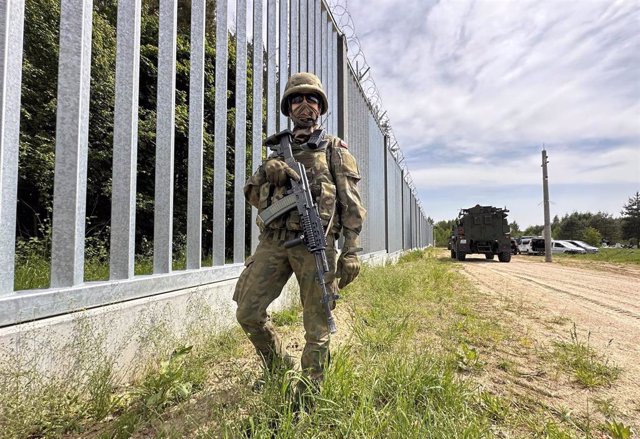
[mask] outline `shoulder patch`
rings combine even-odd
[[[348,149],[348,145],[347,144],[344,140],[340,140],[339,146],[343,148]]]

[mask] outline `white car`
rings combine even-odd
[[[533,238],[540,238],[542,237],[530,236],[524,236],[522,237],[517,239],[518,249],[519,253],[523,253],[527,254],[531,253],[532,248],[531,247],[532,242],[531,242]]]
[[[552,253],[556,253],[579,254],[585,254],[586,250],[575,245],[570,243],[569,241],[558,240],[554,240],[552,243]]]
[[[520,253],[524,253],[528,254],[530,252],[531,248],[531,239],[529,238],[521,238],[523,239],[519,239],[518,249]]]
[[[598,253],[599,249],[596,247],[592,246],[587,243],[583,241],[577,240],[568,240],[568,242],[586,250],[587,253]]]

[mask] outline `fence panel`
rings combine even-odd
[[[253,0],[253,47],[261,50],[253,50],[253,69],[252,73],[253,89],[252,102],[253,102],[252,125],[252,171],[255,172],[258,168],[262,160],[262,136],[263,124],[262,108],[264,91],[263,90],[263,27],[264,15],[263,0]],[[259,230],[256,224],[257,212],[255,209],[251,209],[251,251],[253,252],[258,245]]]
[[[267,61],[266,66],[267,76],[267,86],[266,125],[267,133],[272,133],[276,132],[276,120],[278,108],[278,104],[276,101],[276,56],[277,31],[276,26],[277,0],[267,0]]]
[[[60,19],[60,39],[57,110],[52,244],[51,283],[52,287],[69,287],[82,283],[84,275],[84,255],[88,138],[89,98],[91,58],[92,0],[62,0]]]
[[[299,11],[299,32],[300,50],[299,67],[300,71],[308,71],[308,66],[307,62],[308,56],[307,36],[308,32],[308,7],[307,0],[300,0]]]
[[[299,39],[299,16],[300,0],[290,0],[290,24],[289,28],[290,40],[290,72],[296,72],[300,71],[300,47],[301,43]]]
[[[367,107],[366,116],[368,123],[368,131],[369,137],[367,142],[368,148],[368,172],[369,178],[368,183],[364,188],[368,193],[367,211],[368,211],[366,223],[369,231],[369,243],[368,252],[375,252],[385,250],[386,246],[386,241],[384,232],[386,230],[385,199],[381,194],[385,194],[385,139],[376,121]]]
[[[388,206],[387,213],[387,218],[388,252],[390,253],[402,250],[403,246],[403,226],[402,209],[397,207],[402,206],[402,172],[391,152],[387,149],[387,202]]]
[[[173,237],[175,151],[183,145],[175,145],[178,14],[177,0],[160,0],[158,45],[153,232],[153,275],[134,275],[138,156],[138,113],[142,16],[141,0],[119,0],[117,12],[113,153],[109,279],[84,283],[88,134],[93,4],[91,0],[61,0],[51,271],[51,287],[14,292],[15,228],[3,227],[0,231],[0,265],[7,268],[0,273],[0,326],[236,278],[242,270],[247,248],[256,249],[258,238],[255,209],[251,211],[252,224],[246,224],[247,208],[243,192],[247,169],[256,170],[264,157],[262,138],[290,124],[279,112],[279,101],[290,73],[312,70],[321,78],[329,99],[328,113],[320,119],[328,133],[338,135],[345,131],[345,139],[358,162],[362,178],[359,187],[368,215],[360,239],[366,253],[385,251],[392,252],[432,243],[432,232],[396,158],[388,148],[385,134],[355,71],[342,48],[346,38],[338,28],[326,0],[218,0],[215,11],[215,79],[212,132],[208,133],[205,80],[206,0],[191,1],[188,113],[186,217],[186,270],[174,270]],[[3,225],[16,223],[16,187],[18,179],[19,116],[23,44],[24,0],[0,1],[0,120],[1,134],[0,217]],[[211,231],[213,242],[211,267],[202,267],[202,238],[203,180],[213,174]],[[204,163],[204,140],[213,134],[213,163]],[[235,1],[235,29],[228,26],[229,2]],[[229,43],[235,44],[235,70],[229,71]],[[234,156],[233,176],[227,174],[227,157]],[[233,243],[225,241],[226,229],[233,230]],[[249,137],[245,121],[250,116],[253,127]],[[233,119],[234,131],[227,134],[228,118]],[[246,20],[252,6],[252,24]],[[226,188],[231,176],[235,186]],[[229,146],[228,134],[236,140]],[[251,243],[244,242],[250,230]],[[233,92],[234,102],[226,100]],[[231,253],[233,262],[224,260]]]
[[[155,200],[154,205],[154,273],[169,273],[172,268],[173,209],[175,130],[175,105],[177,18],[177,0],[160,0],[160,27],[158,47],[157,123],[156,136]]]
[[[18,171],[19,141],[19,124],[20,112],[14,110],[20,108],[20,88],[22,77],[23,32],[24,20],[24,0],[13,0],[0,3],[0,169],[0,232],[0,296],[7,295],[13,290],[15,265],[15,235]]]
[[[279,53],[278,70],[279,96],[283,95],[289,75],[289,20],[288,2],[284,0],[279,1],[279,37],[278,41]],[[278,128],[280,130],[285,130],[288,126],[288,118],[279,111],[277,111],[279,123]],[[301,47],[305,47],[302,41],[300,43]],[[303,0],[301,1],[304,3],[307,1]]]
[[[216,1],[216,49],[215,72],[215,149],[214,172],[213,207],[213,243],[212,258],[214,266],[225,265],[226,227],[226,184],[227,122],[226,118],[227,110],[227,82],[228,50],[227,2],[223,1]]]
[[[245,226],[246,204],[244,196],[244,185],[246,178],[246,130],[247,94],[247,19],[246,12],[247,4],[246,0],[237,0],[236,7],[236,61],[235,94],[236,98],[235,105],[235,149],[234,160],[235,164],[234,173],[234,215],[233,219],[234,235],[233,263],[242,263],[245,259]]]
[[[371,215],[370,210],[370,193],[368,189],[370,178],[370,164],[369,125],[367,117],[367,108],[364,96],[360,87],[356,81],[353,72],[349,68],[347,87],[348,110],[347,119],[348,123],[347,138],[344,140],[348,143],[350,152],[354,155],[358,164],[361,177],[359,184],[361,198],[368,211],[368,219]],[[363,248],[365,252],[369,252],[371,247],[370,224],[368,220],[364,224],[363,229],[360,235],[360,244]],[[330,126],[331,117],[327,124]]]
[[[316,75],[320,77],[322,58],[322,48],[321,50],[322,42],[322,0],[314,0],[314,42],[315,52],[314,57],[315,61],[315,65],[313,70]]]
[[[139,76],[141,9],[141,0],[131,1],[120,0],[118,10],[116,72],[116,90],[114,116],[113,171],[110,260],[110,279],[127,279],[133,277],[134,272],[137,154]]]
[[[201,269],[202,247],[202,201],[203,193],[202,189],[203,181],[203,139],[204,101],[205,89],[204,85],[205,73],[204,69],[205,61],[205,34],[206,0],[193,0],[191,7],[191,42],[190,75],[189,124],[189,148],[187,218],[187,258],[186,265],[187,269]]]
[[[411,237],[411,195],[409,185],[403,177],[402,188],[402,201],[403,223],[403,249],[407,250],[408,249],[412,248]]]

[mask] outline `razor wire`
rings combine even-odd
[[[355,24],[347,6],[348,0],[327,0],[327,4],[339,29],[346,39],[348,48],[347,56],[351,65],[354,69],[359,83],[371,108],[373,114],[383,133],[389,137],[389,149],[403,171],[404,178],[412,192],[416,194],[416,187],[407,165],[404,154],[400,148],[387,112],[384,108],[380,91],[371,73],[371,69],[356,32]],[[422,211],[422,203],[418,201],[419,205]]]

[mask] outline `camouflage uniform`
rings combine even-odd
[[[329,352],[329,333],[326,316],[321,303],[322,293],[316,277],[315,257],[302,245],[286,249],[283,243],[299,236],[301,228],[299,214],[294,209],[261,229],[260,240],[255,253],[245,261],[245,268],[238,281],[234,296],[238,305],[236,317],[267,366],[271,366],[280,359],[292,367],[289,357],[270,320],[266,310],[270,303],[280,295],[282,289],[293,272],[299,282],[306,342],[301,361],[303,371],[314,380],[321,380]],[[355,159],[348,150],[346,144],[337,137],[329,136],[315,149],[310,148],[304,143],[309,138],[294,129],[292,148],[295,159],[305,166],[310,187],[319,209],[324,228],[328,230],[326,251],[329,271],[326,275],[326,283],[329,290],[337,293],[335,241],[341,232],[349,242],[354,242],[361,230],[366,211],[362,205],[357,186],[360,176]],[[260,212],[285,195],[286,187],[270,184],[267,180],[263,163],[246,184],[244,190],[247,201]]]

